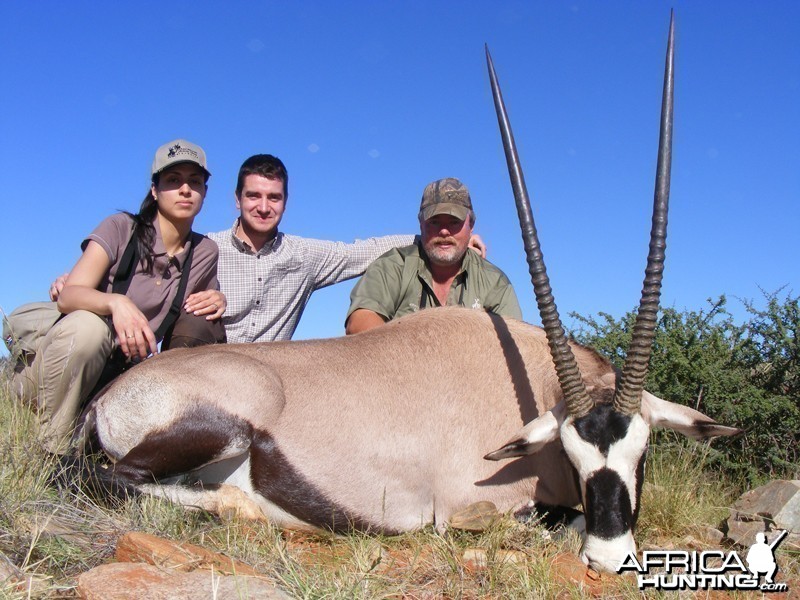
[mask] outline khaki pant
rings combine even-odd
[[[68,449],[76,419],[99,379],[109,358],[116,347],[115,333],[107,320],[89,311],[79,310],[66,315],[56,323],[42,340],[32,361],[16,370],[12,383],[19,396],[38,411],[44,448],[50,452],[60,454]],[[211,322],[182,312],[175,324],[170,348],[188,347],[225,342],[225,333],[220,321]]]
[[[43,339],[32,362],[16,372],[13,378],[13,385],[21,398],[37,408],[45,447],[49,452],[60,453],[66,451],[79,412],[84,401],[95,385],[115,345],[114,333],[106,320],[89,311],[79,310],[66,315],[55,324]]]

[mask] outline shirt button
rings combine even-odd
[[[258,279],[258,282],[262,282],[262,278],[260,276]]]
[[[260,301],[258,299],[256,302],[256,305],[260,305]]]
[[[154,283],[156,283],[156,285],[161,285],[162,281],[160,280],[158,280]]]

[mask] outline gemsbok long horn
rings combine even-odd
[[[613,403],[615,410],[630,415],[640,412],[642,391],[647,373],[656,326],[665,256],[672,148],[674,68],[674,15],[671,14],[665,67],[655,190],[649,251],[642,294],[631,341],[621,377],[616,390]]]
[[[527,260],[541,318],[546,333],[551,354],[568,411],[575,418],[579,418],[589,412],[593,404],[585,387],[576,361],[568,343],[553,296],[533,218],[528,194],[514,139],[489,50],[487,45],[486,56],[493,96],[511,182],[517,208]]]

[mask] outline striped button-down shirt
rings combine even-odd
[[[372,261],[390,249],[411,244],[415,237],[411,235],[396,235],[357,240],[353,243],[336,242],[304,238],[279,232],[273,241],[256,251],[235,235],[238,225],[238,218],[231,229],[207,235],[219,246],[218,278],[221,291],[225,294],[228,304],[222,319],[229,343],[281,340],[290,340],[306,305],[315,290],[361,275]]]

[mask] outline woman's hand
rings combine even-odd
[[[217,290],[207,290],[192,294],[187,298],[184,307],[185,310],[197,316],[206,315],[206,320],[216,320],[222,316],[227,306],[227,301],[223,293]]]
[[[117,335],[117,341],[120,348],[126,357],[133,359],[137,358],[144,359],[151,354],[156,354],[158,350],[156,337],[150,327],[148,321],[143,314],[129,298],[120,294],[112,294],[109,302],[114,328]]]

